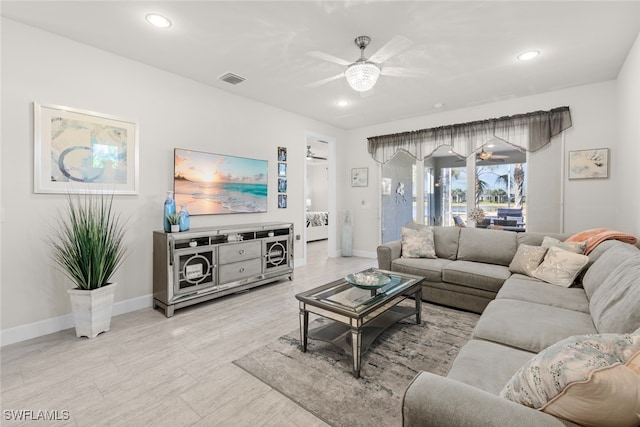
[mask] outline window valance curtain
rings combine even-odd
[[[569,107],[560,107],[547,111],[538,111],[529,113],[420,130],[373,137],[368,137],[368,151],[377,162],[384,163],[391,159],[398,151],[404,151],[418,160],[422,160],[430,155],[442,145],[449,145],[454,153],[463,157],[467,157],[478,150],[489,141],[495,138],[502,140],[520,149],[528,151],[536,151],[549,143],[551,139],[572,125]]]

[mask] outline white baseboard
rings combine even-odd
[[[19,342],[71,328],[75,327],[75,323],[73,313],[64,315],[0,331],[0,346],[3,346]],[[143,296],[114,303],[112,310],[112,315],[115,316],[141,309],[151,307],[153,303],[153,294]]]
[[[377,252],[366,251],[360,250],[353,250],[352,252],[352,256],[356,256],[358,257],[376,259],[377,257]],[[340,250],[338,256],[342,256],[341,252]]]

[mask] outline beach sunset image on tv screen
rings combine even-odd
[[[268,164],[267,160],[262,160],[216,154],[176,148],[174,152],[174,195],[177,206],[185,204],[190,215],[245,213],[267,212],[267,180]]]

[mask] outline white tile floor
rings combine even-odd
[[[298,327],[298,306],[295,294],[357,271],[376,265],[376,260],[360,258],[326,258],[326,241],[308,243],[308,265],[295,269],[293,281],[285,280],[234,295],[176,311],[175,317],[167,319],[160,310],[146,309],[114,317],[110,331],[92,339],[76,338],[72,329],[3,347],[1,351],[1,424],[5,426],[29,424],[8,420],[6,410],[58,411],[58,421],[34,421],[32,425],[118,426],[322,426],[326,424],[279,393],[230,362]]]

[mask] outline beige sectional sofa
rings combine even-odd
[[[520,245],[539,246],[547,235],[564,241],[566,235],[449,227],[433,227],[436,258],[401,258],[401,241],[381,245],[378,249],[379,268],[424,276],[423,299],[434,302],[482,313],[470,340],[457,355],[446,377],[423,372],[417,375],[407,389],[403,401],[403,425],[408,426],[540,426],[589,425],[580,416],[594,421],[594,425],[612,425],[613,413],[627,414],[626,425],[634,425],[635,412],[640,413],[640,251],[636,246],[612,240],[601,243],[589,255],[589,260],[576,284],[570,287],[557,286],[523,274],[513,274],[508,268]],[[577,417],[568,409],[555,410],[582,389],[559,381],[566,373],[557,370],[567,359],[577,363],[594,363],[575,349],[590,339],[615,339],[625,343],[625,357],[635,354],[630,360],[622,359],[616,365],[608,359],[612,366],[620,365],[631,385],[617,387],[616,405],[626,402],[627,406],[611,407],[609,414],[597,405],[606,403],[605,398],[585,406]],[[532,381],[539,389],[560,387],[554,398],[540,407],[521,401],[532,397],[516,389],[532,371],[535,375]],[[549,368],[543,364],[553,355],[562,361]],[[604,421],[589,413],[590,409],[604,413]],[[562,351],[576,351],[576,355],[563,359]],[[545,373],[550,375],[554,384],[544,384]],[[593,370],[584,382],[586,388],[594,375]],[[409,225],[417,230],[425,226]],[[590,347],[609,348],[598,344]]]

